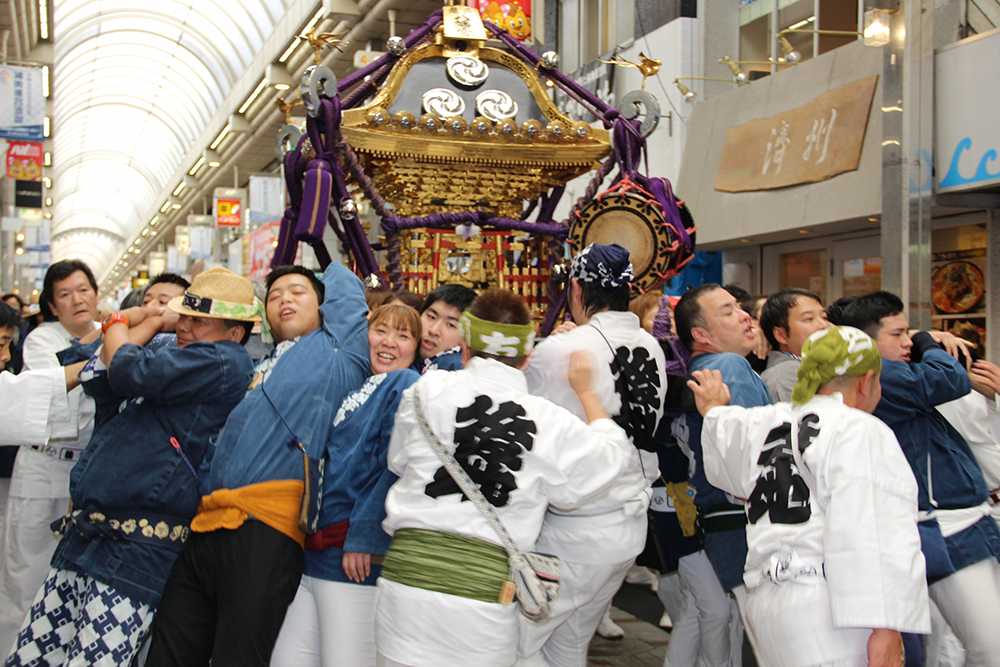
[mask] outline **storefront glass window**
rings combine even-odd
[[[781,288],[800,288],[809,290],[823,297],[826,293],[827,287],[827,276],[829,269],[827,248],[780,254],[779,259]]]
[[[951,332],[975,343],[979,354],[985,357],[986,321],[986,292],[989,282],[986,253],[987,243],[987,231],[985,222],[933,230],[931,248],[932,271],[931,276],[932,320],[934,328]]]

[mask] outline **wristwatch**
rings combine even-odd
[[[120,312],[114,312],[105,318],[102,323],[102,334],[106,334],[110,326],[116,323],[123,323],[129,326],[130,324],[128,318]]]

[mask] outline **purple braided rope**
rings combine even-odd
[[[402,56],[397,56],[391,53],[387,53],[369,65],[349,75],[340,81],[337,86],[338,92],[346,91],[380,68],[387,64],[394,64]],[[442,23],[443,9],[437,9],[419,26],[412,31],[404,40],[407,52],[425,39]]]
[[[556,67],[552,69],[545,69],[545,76],[553,80],[563,90],[577,101],[591,108],[595,116],[602,118],[606,125],[613,121],[620,113],[618,109],[609,106],[593,93],[574,81]],[[483,25],[497,38],[503,42],[513,52],[524,61],[530,63],[533,67],[537,67],[541,57],[525,47],[507,32],[486,20]]]
[[[387,237],[387,246],[386,265],[389,275],[389,280],[393,290],[399,293],[403,288],[403,280],[400,245],[398,237],[398,228],[394,224],[398,219],[396,215],[386,207],[385,202],[364,170],[356,154],[346,140],[341,135],[341,140],[337,144],[337,150],[341,154],[350,174],[359,185],[380,218],[383,230]]]
[[[606,177],[611,173],[615,166],[615,161],[612,157],[608,157],[603,163],[589,183],[584,193],[577,200],[571,209],[567,218],[561,224],[568,229],[576,219],[580,211],[584,206],[595,198]]]
[[[349,109],[354,108],[363,102],[373,92],[378,88],[392,70],[394,65],[388,65],[382,70],[380,70],[368,81],[354,89],[342,102],[342,108]]]
[[[518,219],[490,217],[490,211],[471,211],[467,212],[443,212],[420,217],[404,218],[397,218],[390,224],[393,231],[427,227],[436,228],[453,228],[458,225],[469,223],[474,223],[500,230],[524,232],[535,235],[553,236],[564,239],[568,231],[564,225],[557,223],[548,223],[530,222]],[[386,229],[386,224],[383,220],[383,229]]]

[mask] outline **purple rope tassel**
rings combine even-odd
[[[302,204],[297,222],[294,236],[297,240],[311,242],[322,239],[327,213],[330,207],[331,192],[333,179],[330,166],[325,160],[315,159],[310,162],[305,177],[304,190]]]

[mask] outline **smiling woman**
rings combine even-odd
[[[368,336],[369,340],[371,366],[373,374],[383,373],[410,367],[415,360],[417,344],[421,334],[421,320],[416,310],[408,306],[400,304],[389,304],[377,308],[370,317]]]

